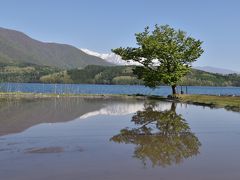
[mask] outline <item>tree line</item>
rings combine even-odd
[[[139,79],[133,72],[136,66],[106,66],[90,65],[82,69],[61,70],[55,68],[29,65],[13,66],[0,66],[0,82],[6,82],[29,83],[63,83],[86,84],[112,84],[135,85],[144,85],[143,80]],[[182,77],[181,82],[180,80],[179,85],[198,86],[240,86],[240,75],[236,74],[223,75],[219,74],[210,73],[194,69],[190,69],[186,76]],[[163,81],[159,85],[166,85]]]

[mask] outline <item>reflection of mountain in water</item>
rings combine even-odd
[[[197,155],[199,152],[199,148],[201,144],[196,136],[192,133],[188,124],[182,116],[176,113],[175,109],[176,107],[174,103],[173,103],[170,110],[159,111],[155,104],[146,104],[144,110],[138,111],[132,118],[132,122],[137,126],[134,128],[128,128],[122,129],[118,135],[113,136],[110,140],[118,143],[135,144],[134,157],[140,159],[145,165],[149,159],[155,167],[156,165],[164,167],[168,165],[176,164],[181,163],[185,159]]]
[[[64,122],[73,120],[80,117],[80,119],[102,114],[111,115],[121,115],[135,112],[139,110],[143,109],[143,101],[127,99],[103,99],[99,98],[95,99],[94,98],[72,97],[64,97],[60,98],[34,99],[12,100],[0,101],[0,135],[20,132],[32,126],[42,123],[49,123]]]
[[[87,113],[81,116],[80,119],[84,119],[90,117],[100,115],[120,115],[124,115],[131,114],[144,109],[144,103],[142,102],[129,103],[128,101],[119,102],[108,104],[104,107],[99,110]],[[159,110],[165,110],[170,108],[171,107],[171,103],[166,102],[162,102],[155,107]]]
[[[28,128],[37,124],[44,123],[49,123],[62,122],[69,121],[75,119],[84,114],[89,112],[94,111],[104,106],[102,101],[91,100],[82,98],[71,98],[67,97],[65,98],[57,98],[30,100],[12,100],[0,102],[0,135],[3,135],[13,133],[20,132]]]

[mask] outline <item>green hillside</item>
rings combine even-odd
[[[59,83],[98,84],[143,84],[143,82],[136,77],[133,73],[133,66],[103,66],[91,65],[87,66],[83,69],[76,69],[64,70],[47,66],[42,66],[31,64],[8,64],[0,63],[0,82],[26,82]],[[240,75],[235,74],[225,75],[210,73],[198,70],[192,69],[188,75],[182,79],[181,85],[202,86],[240,86]]]
[[[88,66],[84,69],[81,70],[77,69],[68,70],[68,72],[67,72],[74,83],[84,83],[103,84],[142,84],[142,81],[138,80],[133,74],[131,66],[123,66],[105,67],[97,66],[91,65],[93,66]]]
[[[48,66],[65,69],[78,68],[83,68],[89,65],[102,65],[104,66],[113,65],[100,58],[93,56],[89,55],[78,49],[72,46],[63,44],[51,43],[46,43],[35,40],[20,32],[8,29],[0,28],[0,63],[8,64],[17,63],[17,64],[26,63],[34,64],[42,66]]]
[[[55,73],[63,71],[57,68],[46,66],[41,66],[28,63],[16,64],[12,64],[0,63],[0,82],[17,82],[21,83],[26,82],[41,82],[40,79],[43,76]]]
[[[89,66],[84,69],[80,70],[74,69],[72,70],[68,70],[68,73],[73,82],[78,83],[85,83],[108,84],[143,84],[143,82],[142,81],[137,79],[135,75],[133,75],[132,69],[135,67],[129,66],[106,67],[93,66]],[[194,69],[192,69],[190,73],[182,79],[181,85],[200,86],[240,86],[240,75],[234,74],[225,75],[210,73]]]
[[[200,70],[192,69],[190,73],[182,79],[182,84],[185,85],[189,85],[208,86],[240,86],[240,75],[238,74],[220,75],[222,74],[211,73],[205,72]]]

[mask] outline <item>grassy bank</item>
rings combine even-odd
[[[219,108],[224,108],[228,110],[239,111],[240,111],[240,97],[228,96],[224,96],[206,95],[198,95],[194,94],[196,95],[178,95],[178,101],[190,104],[202,105]]]

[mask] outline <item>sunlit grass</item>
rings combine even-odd
[[[215,107],[223,107],[227,109],[233,109],[237,110],[238,108],[240,111],[240,97],[238,96],[224,96],[206,95],[178,95],[179,101],[189,103],[198,104],[202,104],[209,105]]]

